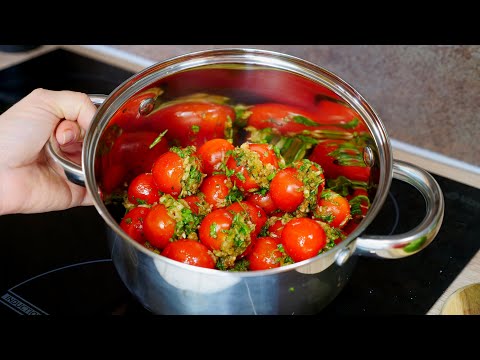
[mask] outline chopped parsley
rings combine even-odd
[[[242,128],[246,126],[247,125],[247,121],[249,117],[252,113],[249,109],[251,107],[239,104],[234,107],[235,115],[235,126]]]
[[[354,181],[349,179],[344,176],[340,176],[335,179],[327,179],[326,183],[326,187],[331,190],[343,196],[347,196],[353,188],[357,187],[361,187],[367,189],[369,185],[365,182],[359,181]]]
[[[248,271],[249,269],[250,262],[245,258],[243,258],[236,261],[232,269],[229,269],[229,271],[237,272],[244,271]]]
[[[226,139],[232,139],[233,137],[233,132],[232,119],[227,115],[224,127],[224,134]]]
[[[160,142],[166,133],[167,133],[168,129],[159,134],[155,140],[149,145],[149,149],[151,149]]]
[[[209,234],[212,238],[216,239],[217,237],[217,229],[218,227],[216,223],[213,223],[210,225],[210,229]]]
[[[193,133],[195,133],[195,134],[199,132],[200,131],[200,127],[197,125],[192,125],[191,128]]]
[[[225,199],[226,200],[226,204],[229,205],[238,201],[242,201],[243,199],[243,195],[241,191],[235,186],[233,186],[231,190],[229,192]]]
[[[350,121],[344,124],[340,124],[338,125],[346,129],[352,129],[359,125],[359,119],[357,118],[355,118]]]
[[[159,203],[165,205],[168,214],[175,222],[175,229],[172,241],[180,239],[189,239],[198,240],[197,231],[203,217],[192,212],[187,203],[182,200],[176,199],[169,194],[165,194],[159,199]]]
[[[319,126],[319,123],[316,122],[306,117],[299,115],[294,115],[292,119],[294,122],[302,124],[308,126]]]
[[[237,171],[236,176],[239,180],[244,181],[246,180],[245,176],[240,172],[238,172]]]

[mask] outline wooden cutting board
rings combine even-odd
[[[470,285],[465,286],[457,290],[452,294],[448,297],[443,306],[440,315],[480,315],[480,283],[475,283]]]

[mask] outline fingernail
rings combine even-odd
[[[72,130],[66,130],[63,134],[63,138],[62,145],[65,145],[73,141],[74,139],[74,134]]]

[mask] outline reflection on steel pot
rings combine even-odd
[[[81,167],[62,156],[53,136],[47,147],[50,156],[62,165],[70,181],[86,186],[92,196],[96,208],[107,224],[109,242],[115,267],[126,286],[145,307],[158,314],[310,314],[318,312],[337,296],[354,270],[357,255],[395,259],[412,255],[424,249],[436,236],[443,220],[444,204],[441,189],[431,175],[414,165],[392,159],[392,150],[384,125],[367,101],[353,88],[337,76],[319,66],[291,56],[268,51],[249,49],[224,49],[199,52],[177,57],[152,66],[131,77],[104,99],[95,98],[99,107],[84,140]],[[303,114],[298,115],[295,123],[289,123],[264,139],[279,144],[282,138],[293,133],[307,136],[298,136],[295,154],[307,155],[312,149],[305,139],[336,139],[335,150],[351,139],[357,139],[359,134],[366,134],[357,149],[358,155],[348,169],[362,168],[369,170],[357,174],[360,180],[368,179],[371,198],[370,208],[359,224],[351,229],[346,239],[329,250],[309,259],[270,270],[233,272],[196,267],[169,259],[137,243],[121,230],[119,222],[124,210],[109,206],[103,201],[106,184],[112,189],[128,181],[132,173],[118,156],[115,161],[102,155],[113,146],[121,128],[133,132],[157,132],[164,129],[175,129],[176,141],[188,140],[188,134],[178,130],[186,125],[178,122],[165,124],[158,121],[155,115],[168,105],[180,103],[179,99],[191,97],[201,102],[207,96],[209,102],[217,104],[221,124],[212,129],[218,136],[228,130],[229,110],[223,107],[230,97],[243,104],[280,103],[314,111],[323,105],[324,116],[322,127],[309,123]],[[392,177],[409,183],[421,192],[426,202],[426,216],[420,224],[405,234],[389,236],[365,236],[364,232],[379,212],[389,191]],[[345,111],[356,114],[354,121],[340,123],[336,119],[337,111]],[[333,160],[324,171],[338,174],[338,161]],[[256,127],[261,130],[254,136],[264,136],[266,125],[260,120]],[[332,150],[322,153],[319,149],[318,156],[331,156]],[[190,126],[197,133],[201,132],[193,121]],[[236,142],[245,138],[239,132]],[[321,102],[328,98],[328,107]]]

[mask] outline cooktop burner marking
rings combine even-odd
[[[73,264],[54,269],[35,276],[16,285],[7,290],[7,293],[0,298],[0,302],[11,309],[22,315],[26,314],[29,315],[49,315],[49,314],[20,296],[12,290],[33,280],[55,272],[63,270],[74,267],[81,266],[89,264],[105,262],[111,262],[113,259],[101,259],[99,260],[95,260]],[[33,309],[24,303],[29,304]]]
[[[3,304],[11,308],[22,315],[49,315],[47,313],[18,295],[13,292],[9,291],[9,292],[3,295],[1,299]],[[31,307],[27,305],[33,306]],[[34,307],[35,309],[31,308]],[[17,311],[20,310],[21,312]]]
[[[11,302],[9,298],[5,299],[5,297],[8,297],[8,294],[6,294],[0,298],[0,302],[12,310],[16,312],[21,315],[23,315],[25,314],[21,312],[11,305],[10,306],[10,302]]]

